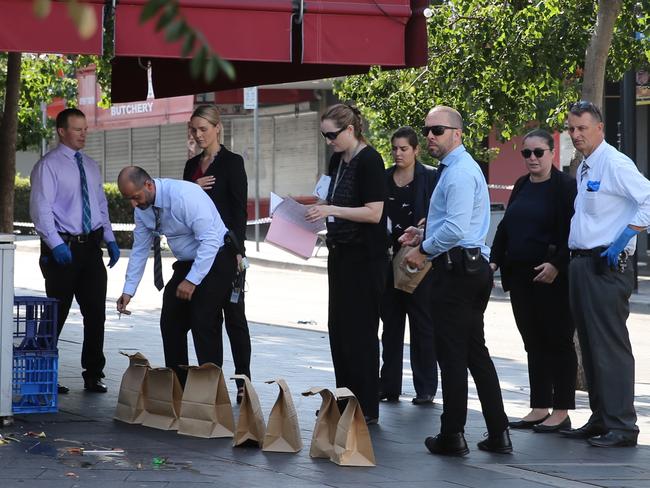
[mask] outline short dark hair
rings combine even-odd
[[[408,126],[404,126],[399,128],[392,134],[391,139],[391,143],[398,138],[406,138],[410,146],[415,150],[419,145],[418,137],[416,131],[412,127]]]
[[[67,108],[62,111],[57,115],[56,120],[56,129],[63,128],[68,128],[68,121],[70,117],[80,117],[85,118],[85,114],[80,110],[76,108]]]
[[[147,181],[152,181],[152,179],[148,173],[142,168],[137,166],[132,166],[130,167],[126,167],[122,169],[118,177],[118,180],[126,179],[128,181],[137,189],[141,189]]]
[[[594,103],[584,100],[579,100],[579,101],[572,103],[569,108],[569,113],[577,116],[581,116],[585,113],[589,113],[599,122],[603,122],[602,112]]]
[[[554,139],[551,133],[546,130],[537,128],[531,131],[526,134],[523,138],[522,142],[525,142],[529,138],[537,137],[545,140],[551,151],[554,150]]]

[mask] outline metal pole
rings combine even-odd
[[[258,101],[256,100],[254,111],[254,149],[255,171],[255,231],[256,251],[259,252],[260,248],[260,231],[259,227],[260,211],[260,196],[259,192],[260,188],[259,163],[259,114]]]

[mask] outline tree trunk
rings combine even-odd
[[[16,168],[16,146],[20,89],[21,65],[21,53],[9,53],[7,63],[6,89],[4,109],[0,123],[0,233],[13,233],[14,195],[14,188]]]
[[[603,109],[605,74],[608,55],[613,36],[614,26],[621,9],[622,0],[599,0],[596,24],[589,44],[586,51],[583,79],[582,99],[593,103]],[[574,339],[578,363],[577,379],[576,388],[583,391],[587,391],[587,385],[584,370],[582,363],[581,347],[576,332]],[[570,173],[575,176],[577,168],[582,158],[576,151],[570,163]]]

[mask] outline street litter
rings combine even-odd
[[[7,445],[11,443],[11,441],[16,442],[20,442],[20,441],[16,436],[15,438],[15,434],[5,435],[0,434],[0,446],[5,445]]]
[[[167,458],[161,457],[154,457],[152,460],[152,464],[155,466],[161,466],[165,464],[167,460]]]
[[[64,475],[71,478],[80,478],[78,477],[80,476],[73,472],[68,472]]]
[[[45,432],[38,432],[30,431],[22,435],[36,438],[46,438],[46,436]]]
[[[119,448],[114,449],[98,450],[81,448],[77,447],[70,447],[65,450],[66,454],[81,455],[91,455],[116,456],[120,456],[124,454],[124,450]]]

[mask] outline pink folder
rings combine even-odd
[[[304,259],[309,259],[312,255],[318,236],[309,230],[298,226],[278,215],[275,215],[272,220],[265,241],[270,243]]]

